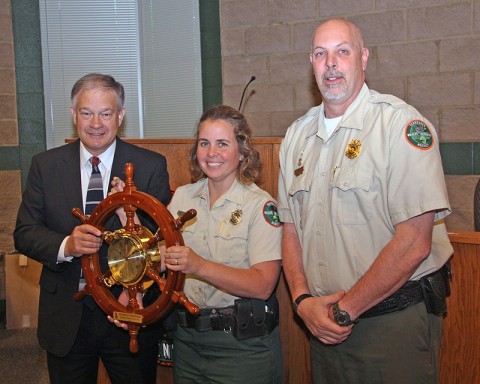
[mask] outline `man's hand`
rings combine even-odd
[[[352,331],[353,325],[347,327],[339,326],[328,313],[332,311],[330,307],[337,302],[344,296],[345,292],[341,290],[332,295],[326,296],[309,298],[302,301],[298,308],[297,312],[304,322],[312,334],[325,344],[335,345],[341,343],[346,340]]]
[[[74,228],[65,245],[65,255],[68,256],[79,257],[85,254],[89,254],[97,252],[102,244],[102,238],[100,237],[102,233],[100,230],[93,226],[88,224],[84,224]]]

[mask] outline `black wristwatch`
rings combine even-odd
[[[293,305],[294,312],[297,313],[298,307],[302,301],[308,298],[314,297],[310,294],[306,293],[300,295],[294,300]]]
[[[352,324],[356,324],[358,321],[358,319],[353,321],[350,317],[349,313],[345,311],[340,309],[339,306],[338,302],[332,306],[333,310],[333,314],[334,318],[338,325],[343,326],[348,326]]]

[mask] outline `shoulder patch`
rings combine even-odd
[[[405,138],[407,139],[408,143],[418,149],[427,150],[431,148],[434,140],[432,135],[427,125],[424,121],[420,120],[412,120],[406,125],[405,130]]]
[[[268,201],[264,204],[263,209],[263,216],[266,222],[275,227],[280,227],[282,224],[279,217],[277,207],[274,201]]]

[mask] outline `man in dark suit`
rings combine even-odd
[[[106,196],[115,176],[125,180],[124,168],[126,162],[134,163],[134,182],[137,189],[153,196],[166,205],[170,201],[171,195],[165,158],[160,154],[126,143],[116,136],[125,114],[123,86],[110,76],[93,73],[82,77],[73,87],[71,96],[72,102],[71,112],[79,139],[72,143],[40,153],[33,157],[14,233],[15,246],[18,251],[43,264],[40,280],[40,297],[38,331],[39,344],[47,351],[47,360],[51,383],[96,383],[99,356],[105,366],[112,383],[155,383],[158,332],[152,331],[148,338],[142,337],[142,333],[148,334],[150,326],[140,332],[140,351],[138,355],[129,353],[129,334],[109,322],[105,314],[88,296],[81,301],[75,301],[73,297],[78,290],[81,272],[81,256],[99,251],[100,259],[106,255],[106,246],[102,246],[101,233],[97,228],[80,222],[71,212],[72,208],[85,207],[88,185],[92,169],[91,156],[100,158],[99,169],[102,177],[104,197]],[[118,218],[114,214],[104,226],[112,230],[122,227]],[[151,228],[152,223],[138,211],[141,223]]]

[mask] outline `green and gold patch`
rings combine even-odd
[[[433,136],[428,127],[426,123],[421,120],[412,120],[406,125],[405,130],[405,137],[410,144],[415,147],[422,150],[427,150],[431,148],[433,144]]]

